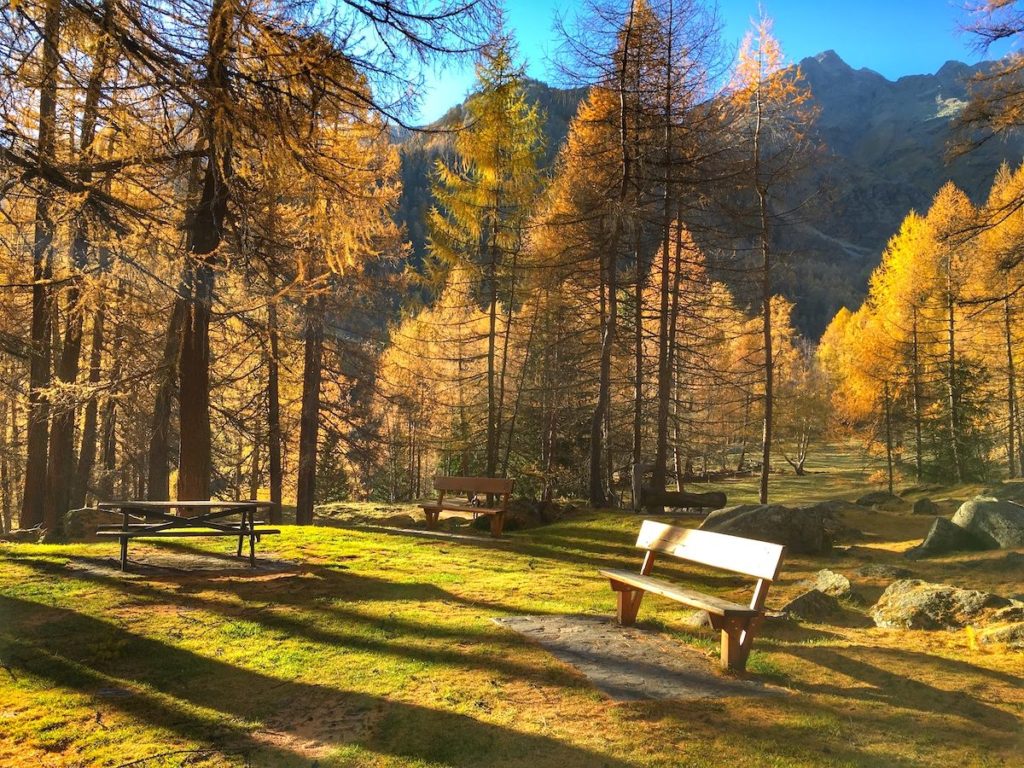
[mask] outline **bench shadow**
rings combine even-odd
[[[101,698],[104,705],[217,751],[260,755],[257,765],[270,759],[289,765],[308,764],[312,761],[298,750],[276,746],[260,735],[277,714],[287,712],[295,724],[324,710],[334,713],[316,733],[327,748],[355,745],[376,753],[410,758],[432,764],[476,767],[494,751],[504,759],[517,758],[552,767],[604,765],[613,768],[626,768],[626,762],[541,735],[520,732],[457,713],[331,686],[283,679],[195,653],[70,610],[0,595],[0,615],[5,616],[4,659],[15,675],[26,672],[51,684],[93,697],[110,688],[124,688],[126,695]],[[117,654],[90,654],[94,647],[108,647],[115,642]],[[17,633],[17,627],[32,624],[32,633]],[[442,738],[446,734],[458,734],[458,738]]]
[[[1009,713],[980,701],[963,690],[947,691],[912,678],[898,671],[891,671],[855,658],[851,654],[860,651],[875,653],[878,649],[852,645],[839,650],[822,646],[777,645],[776,650],[823,667],[861,682],[863,685],[843,685],[839,683],[813,683],[794,681],[791,686],[802,692],[856,699],[901,709],[909,709],[945,715],[955,714],[970,720],[986,722],[993,727],[1005,730],[1021,728],[1020,720]],[[888,654],[892,663],[891,670],[906,670],[906,661],[922,661],[941,664],[943,660],[931,655],[894,651]],[[966,667],[972,673],[979,671],[971,665],[953,665],[958,673],[951,679],[962,679]],[[1005,682],[1020,682],[1009,675]]]

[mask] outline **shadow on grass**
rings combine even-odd
[[[465,715],[333,687],[272,677],[256,670],[239,667],[127,631],[109,623],[71,610],[0,596],[0,615],[6,617],[3,658],[14,673],[28,673],[59,687],[92,696],[110,687],[126,687],[131,695],[104,699],[105,705],[119,709],[123,714],[224,753],[260,754],[259,765],[269,760],[290,765],[310,763],[308,758],[295,751],[266,743],[252,721],[265,721],[287,711],[297,723],[325,708],[344,714],[345,728],[333,732],[329,721],[316,734],[329,749],[352,744],[373,752],[456,766],[477,766],[495,752],[506,762],[529,760],[532,765],[626,767],[624,762],[544,736],[523,733],[481,721]],[[91,652],[116,642],[117,654],[102,656]],[[31,633],[18,633],[18,626],[33,626]]]
[[[950,682],[963,681],[965,673],[994,674],[1004,682],[1019,684],[1019,679],[977,668],[971,665],[926,654],[900,650],[887,650],[854,645],[840,649],[817,646],[780,645],[775,649],[859,681],[862,685],[796,683],[794,687],[803,692],[857,699],[886,706],[961,717],[1004,731],[1020,729],[1021,721],[1009,713],[978,700],[964,690],[944,690],[909,677],[909,663],[924,663],[943,668],[948,672]],[[853,657],[859,652],[881,654],[886,657],[888,670]]]
[[[48,559],[19,556],[17,561],[42,573],[102,584],[145,604],[162,604],[217,614],[226,619],[251,621],[290,637],[300,637],[311,642],[439,665],[445,665],[503,673],[511,677],[570,688],[582,686],[580,679],[557,669],[539,669],[515,660],[516,639],[494,628],[482,632],[463,627],[446,629],[438,625],[407,621],[393,616],[375,617],[333,604],[317,605],[318,598],[363,600],[372,592],[375,600],[408,600],[422,602],[446,602],[489,611],[500,609],[507,615],[521,612],[503,606],[466,600],[430,584],[398,584],[313,566],[306,569],[317,574],[315,585],[302,574],[295,574],[296,582],[283,590],[279,578],[271,589],[262,581],[227,579],[203,581],[203,590],[237,598],[237,602],[156,588],[140,580],[125,580],[116,572],[78,571],[71,573]],[[432,638],[446,642],[442,647],[426,647],[399,639],[403,636],[410,638]],[[500,647],[499,653],[480,653],[481,641]],[[321,615],[336,626],[323,627],[309,613]],[[163,575],[165,581],[181,582],[181,574]],[[383,633],[384,640],[358,633]],[[353,631],[343,631],[336,624],[352,626]],[[468,646],[463,650],[458,647],[461,642]]]

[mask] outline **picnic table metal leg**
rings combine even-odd
[[[128,539],[128,535],[123,535],[119,537],[120,549],[120,569],[122,572],[126,571],[127,565]],[[129,515],[126,510],[122,510],[123,517],[122,526],[123,531],[127,531],[129,527]]]

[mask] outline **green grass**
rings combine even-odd
[[[490,620],[520,614],[613,614],[613,597],[597,568],[637,565],[634,515],[586,513],[545,528],[510,534],[507,543],[435,539],[343,527],[291,528],[262,544],[260,556],[292,562],[288,571],[151,572],[128,578],[96,565],[115,556],[112,543],[0,546],[0,766],[117,766],[144,759],[147,766],[476,766],[586,768],[593,766],[855,766],[1010,765],[1020,757],[1023,707],[1020,654],[971,651],[962,633],[888,633],[852,622],[850,626],[771,625],[751,656],[749,673],[790,691],[777,697],[619,704],[609,701],[572,668]],[[863,521],[881,532],[840,558],[792,558],[768,602],[781,606],[817,568],[829,567],[852,575],[865,562],[909,564],[898,554],[929,522],[897,513],[866,513]],[[707,631],[686,628],[686,608],[657,598],[644,602],[640,627],[717,657],[717,639]],[[784,480],[791,499],[856,494],[867,485],[844,473],[842,456],[832,471]],[[914,563],[923,577],[985,588],[1009,588],[979,568],[959,569],[963,559]],[[709,573],[666,564],[660,572],[696,587],[738,597],[743,590]],[[198,550],[226,554],[231,545],[218,541],[133,543],[132,553]],[[416,509],[383,505],[351,505],[334,516],[383,517]],[[878,592],[884,584],[857,585]]]

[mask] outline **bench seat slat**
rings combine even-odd
[[[251,535],[259,536],[264,535],[279,534],[281,530],[273,529],[266,529],[230,531],[214,530],[207,531],[166,529],[153,531],[138,529],[117,530],[109,530],[97,531],[96,536],[115,537],[127,536],[131,538],[144,537],[199,537],[214,536],[247,537]]]
[[[477,507],[470,505],[464,505],[444,503],[440,504],[423,504],[419,505],[425,510],[456,511],[471,512],[481,514],[495,514],[507,511],[506,510],[497,508]]]
[[[603,570],[599,572],[613,581],[618,582],[677,601],[719,616],[756,616],[759,612],[744,605],[718,597],[680,587],[674,584],[634,572],[621,570]]]

